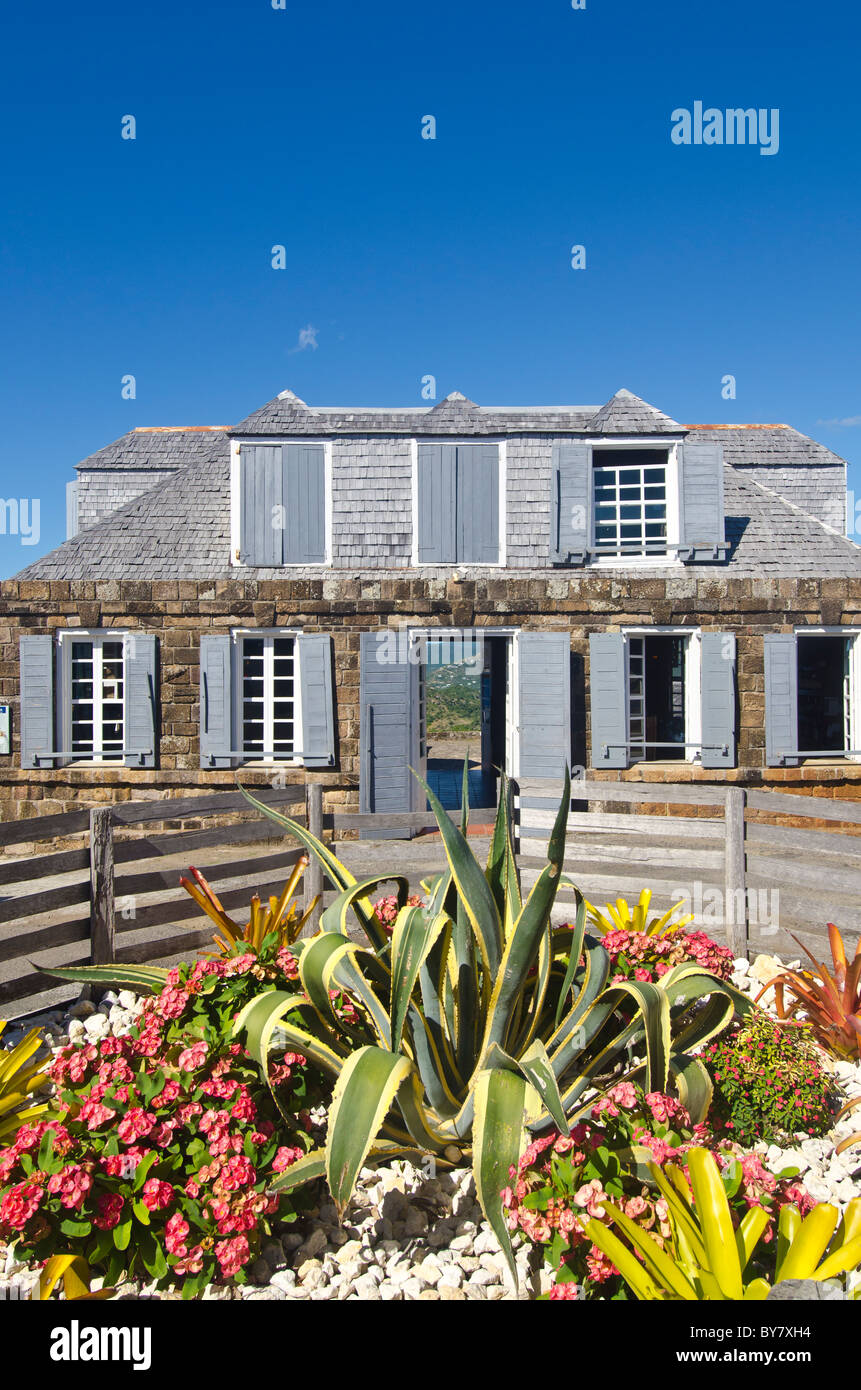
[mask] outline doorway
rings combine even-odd
[[[800,750],[842,755],[853,746],[851,739],[851,714],[850,643],[845,637],[833,635],[798,636],[798,746]]]
[[[510,638],[509,634],[439,633],[428,632],[422,635],[423,648],[419,687],[420,742],[426,781],[447,811],[461,806],[464,759],[468,758],[469,806],[475,808],[496,807],[500,767],[508,770],[511,720]]]

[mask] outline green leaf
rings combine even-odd
[[[568,962],[564,978],[559,993],[554,1024],[558,1027],[564,1015],[568,994],[572,987],[579,965],[580,958],[582,954],[586,919],[586,901],[579,890],[575,889],[577,904],[574,929],[571,934],[571,942]]]
[[[166,969],[142,965],[127,965],[118,962],[102,966],[87,966],[62,968],[54,968],[30,962],[32,968],[50,976],[87,984],[112,986],[133,991],[140,994],[160,993],[165,987],[168,973]]]
[[[525,1140],[525,1118],[529,1087],[523,1077],[504,1069],[480,1070],[475,1081],[475,1112],[473,1124],[473,1167],[477,1195],[486,1218],[497,1237],[509,1267],[515,1288],[518,1284],[516,1266],[501,1197],[501,1191],[511,1183],[510,1170],[517,1168]]]
[[[394,1052],[399,1051],[407,1013],[420,970],[433,946],[446,924],[447,919],[444,913],[439,913],[434,919],[430,919],[423,907],[403,907],[397,917],[392,936],[391,957],[392,963],[390,1048]]]
[[[150,1226],[150,1214],[149,1210],[144,1202],[140,1200],[134,1200],[132,1206],[134,1214],[141,1223],[146,1226]]]
[[[373,911],[366,910],[361,901],[382,884],[397,882],[397,900],[399,909],[403,908],[409,895],[409,880],[401,875],[389,873],[383,876],[376,875],[355,883],[342,890],[322,914],[320,920],[320,931],[347,934],[347,923],[350,911],[354,912],[376,951],[382,950],[388,943],[387,933]]]
[[[88,1236],[92,1230],[92,1223],[87,1220],[82,1220],[66,1219],[60,1223],[60,1230],[63,1234],[72,1238],[80,1238]]]
[[[465,837],[453,823],[437,798],[425,781],[418,778],[426,793],[432,810],[438,824],[450,869],[477,941],[485,967],[495,978],[502,958],[502,926],[494,897],[486,878]]]
[[[150,1169],[158,1162],[159,1156],[156,1151],[151,1151],[142,1158],[135,1171],[132,1187],[133,1192],[137,1192],[141,1190],[146,1180]]]
[[[343,1212],[352,1194],[356,1178],[393,1102],[399,1087],[413,1068],[409,1059],[378,1047],[367,1046],[359,1049],[345,1063],[334,1089],[329,1115],[329,1125],[326,1149],[326,1172],[330,1191],[339,1214]]]
[[[356,882],[355,878],[342,862],[315,836],[301,824],[266,806],[258,800],[241,784],[237,783],[238,789],[244,797],[258,812],[282,827],[291,835],[298,840],[315,856],[334,885],[340,890],[347,889]]]
[[[131,1216],[118,1223],[113,1230],[113,1243],[117,1250],[124,1251],[128,1248],[130,1242],[133,1222]]]

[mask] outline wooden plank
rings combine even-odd
[[[745,905],[739,920],[734,919],[726,925],[728,943],[736,958],[747,955],[748,943],[747,896],[745,890],[745,789],[738,787],[729,787],[726,792],[725,814],[726,836],[725,865],[725,890],[727,903],[736,901]]]
[[[323,817],[323,828],[345,830],[371,830],[407,829],[418,830],[439,828],[431,812],[389,812],[348,814],[326,813]],[[478,824],[491,823],[496,815],[496,807],[490,808],[470,808],[470,822]],[[447,813],[451,821],[460,822],[460,810],[452,810]]]
[[[606,855],[597,860],[592,852],[587,851],[580,857],[566,853],[562,871],[574,878],[625,874],[626,879],[638,874],[642,880],[636,894],[644,887],[652,887],[652,877],[657,874],[664,878],[671,873],[677,886],[688,886],[699,881],[711,886],[723,883],[724,863],[722,855],[719,864],[705,865],[696,860],[680,866],[671,856],[647,861],[634,852],[621,853],[617,856]],[[521,855],[518,860],[524,870],[546,867],[546,857]]]
[[[614,830],[679,838],[714,839],[722,844],[724,839],[724,819],[643,815],[607,814],[595,812],[575,812],[570,815],[567,822],[568,834],[601,833]],[[555,822],[555,811],[530,809],[521,812],[520,835],[535,829],[549,830]]]
[[[87,881],[67,885],[33,894],[11,897],[0,903],[0,923],[23,921],[30,916],[43,914],[67,906],[90,901],[90,885]]]
[[[0,885],[14,884],[51,877],[63,873],[89,869],[89,852],[86,847],[62,852],[51,855],[35,856],[16,860],[0,861]]]
[[[861,897],[861,869],[843,869],[830,865],[824,874],[820,863],[805,864],[795,857],[770,858],[764,855],[758,855],[748,864],[748,881],[752,884],[757,881],[768,880],[781,890],[804,886],[818,889],[824,902],[834,893],[856,894]]]
[[[112,815],[111,808],[101,808],[90,811],[90,867],[92,964],[101,965],[113,960],[115,953],[115,903]]]
[[[746,838],[748,854],[763,852],[770,848],[780,853],[792,852],[799,850],[821,856],[836,855],[843,863],[847,860],[861,860],[861,837],[835,830],[823,830],[778,826],[748,820],[746,826]]]
[[[725,792],[722,788],[702,784],[611,782],[585,780],[573,782],[571,788],[572,802],[589,801],[635,803],[658,803],[676,805],[710,805],[723,808]],[[561,782],[526,778],[519,783],[519,803],[521,808],[534,805],[540,807],[542,803],[549,802],[558,808],[563,786]]]
[[[861,824],[861,801],[837,800],[820,796],[749,790],[748,795],[748,806],[752,809],[781,814],[844,822],[855,825]]]
[[[205,866],[205,878],[215,886],[221,880],[238,876],[252,867],[262,875],[278,868],[292,868],[300,857],[302,850],[294,849],[256,859],[247,858]],[[116,879],[116,897],[125,898],[178,888],[181,870],[173,868],[161,870],[156,869],[142,873],[118,875]]]
[[[712,869],[716,872],[723,872],[725,859],[724,850],[652,845],[641,842],[605,841],[598,845],[588,841],[568,841],[565,848],[565,862],[576,859],[586,860],[597,867],[607,862],[637,862],[645,867],[662,866],[696,873],[700,869]],[[522,862],[546,862],[542,840],[537,843],[526,841],[521,852]]]
[[[240,792],[222,792],[199,797],[176,799],[165,798],[148,802],[131,802],[117,803],[110,807],[116,825],[128,825],[151,821],[164,821],[182,819],[191,816],[253,810]],[[256,798],[267,805],[295,804],[304,800],[304,784],[295,784],[285,788],[277,789],[254,787],[249,789]]]
[[[190,960],[198,950],[212,946],[213,930],[202,929],[170,934],[160,935],[151,934],[139,940],[123,937],[118,948],[116,960],[125,963],[157,963],[167,956],[179,954],[186,960]]]
[[[29,818],[19,821],[0,823],[0,845],[9,845],[60,838],[64,836],[86,831],[89,825],[89,811],[84,811]]]
[[[278,842],[287,839],[293,843],[286,830],[262,817],[246,823],[200,831],[175,831],[162,835],[124,840],[115,839],[114,851],[116,863],[134,862],[160,856],[168,856],[181,853],[191,853],[198,849],[224,845],[230,846],[245,843],[265,843],[271,841]]]

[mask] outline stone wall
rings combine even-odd
[[[567,629],[571,632],[575,725],[574,761],[584,761],[589,744],[589,633],[636,625],[688,625],[737,633],[740,710],[738,769],[723,774],[679,763],[648,764],[621,774],[626,780],[740,782],[839,796],[861,795],[861,766],[843,763],[789,769],[764,769],[763,634],[800,624],[861,625],[861,580],[761,580],[687,576],[659,578],[533,573],[463,582],[371,572],[316,580],[116,582],[6,581],[0,588],[0,698],[12,708],[12,754],[0,758],[0,819],[17,819],[112,801],[183,795],[236,783],[234,774],[199,768],[199,650],[201,633],[239,626],[290,627],[333,634],[337,728],[336,769],[313,775],[327,787],[327,805],[357,806],[359,759],[359,641],[361,632],[406,624]],[[161,672],[160,766],[156,769],[70,767],[33,771],[20,769],[18,639],[22,633],[50,632],[62,627],[115,628],[153,632],[159,636]],[[255,773],[246,780],[265,780],[265,773]]]

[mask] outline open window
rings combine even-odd
[[[21,767],[60,766],[79,763],[155,767],[157,750],[157,648],[155,635],[111,630],[62,629],[55,635],[23,636],[20,641],[21,717]]]
[[[735,680],[736,646],[733,634],[684,630],[637,629],[621,633],[601,633],[590,636],[590,683],[593,767],[625,769],[635,762],[685,761],[712,768],[736,766],[736,701]]]
[[[804,630],[791,634],[768,634],[765,639],[766,764],[770,766],[794,766],[803,761],[833,758],[861,759],[861,635],[855,631],[825,630],[813,633]]]
[[[660,449],[595,449],[593,455],[594,548],[595,556],[666,555],[668,536],[668,451]]]
[[[201,766],[205,768],[233,767],[247,763],[295,764],[309,768],[333,766],[335,747],[331,636],[323,634],[273,630],[237,629],[230,633],[203,633],[201,637]]]

